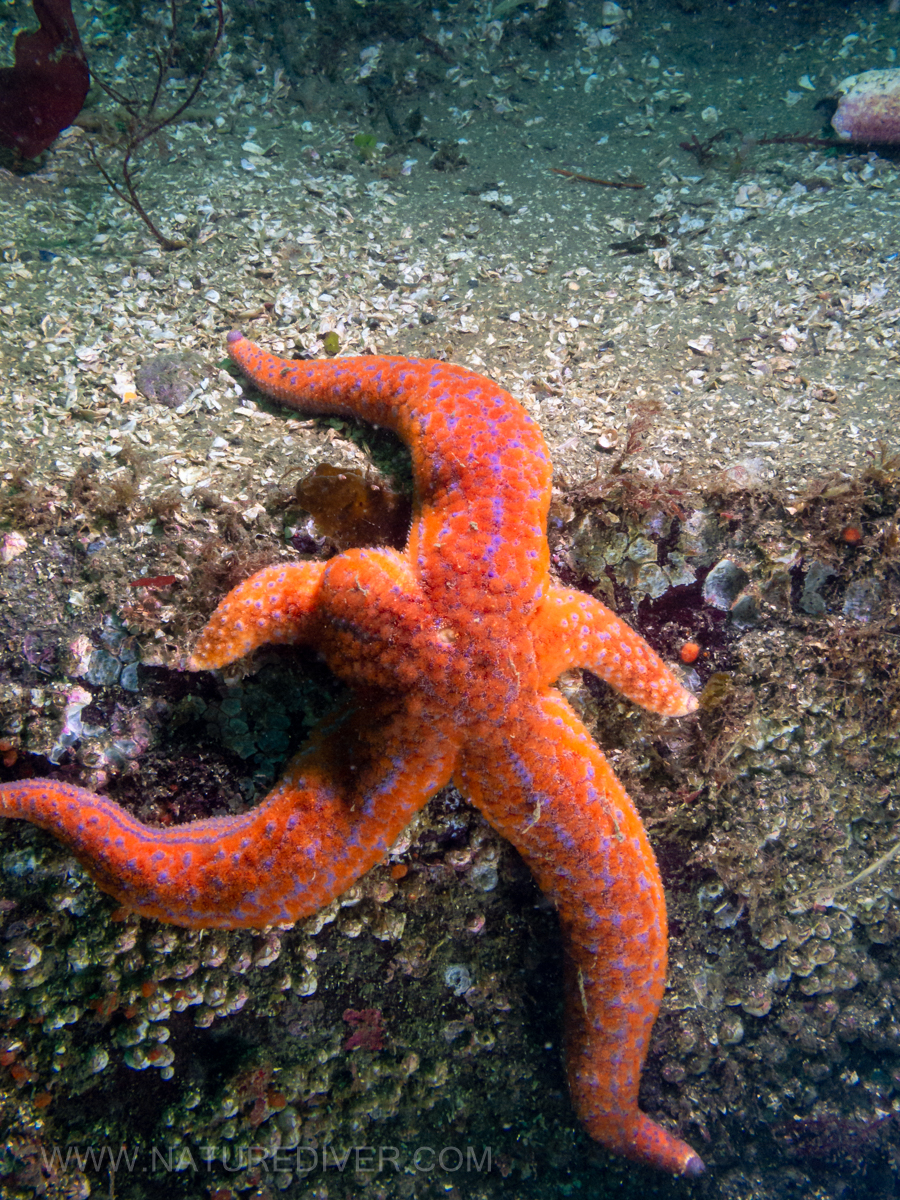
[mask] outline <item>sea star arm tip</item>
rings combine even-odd
[[[692,1147],[641,1113],[637,1129],[632,1131],[629,1147],[623,1151],[626,1156],[647,1163],[678,1177],[697,1178],[705,1172],[705,1164]]]
[[[702,1159],[693,1150],[682,1167],[681,1174],[686,1177],[691,1178],[697,1178],[705,1172],[705,1165]]]
[[[552,683],[564,670],[574,667],[584,668],[599,676],[633,702],[660,715],[671,717],[686,715],[696,710],[698,701],[641,636],[594,597],[579,591],[554,587],[534,617],[533,626],[541,674],[546,683]]]
[[[205,627],[187,663],[188,669],[193,671],[217,669],[245,656],[265,643],[289,644],[310,640],[317,627],[316,606],[327,564],[318,562],[278,564],[261,570],[230,591],[221,601]]]

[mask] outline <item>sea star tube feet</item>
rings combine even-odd
[[[644,640],[595,599],[552,583],[546,534],[551,468],[541,431],[511,396],[487,379],[443,362],[376,356],[301,362],[277,359],[234,331],[227,339],[231,356],[262,391],[306,413],[344,413],[394,429],[411,447],[415,486],[412,526],[404,553],[373,547],[345,551],[327,562],[266,567],[228,594],[211,617],[188,663],[192,670],[219,668],[266,643],[313,645],[355,694],[355,702],[323,721],[260,806],[244,814],[159,830],[137,821],[111,800],[47,779],[0,786],[0,815],[29,819],[63,840],[102,887],[144,915],[184,926],[259,927],[310,915],[339,895],[386,854],[406,823],[450,779],[516,848],[558,910],[565,947],[566,1071],[575,1108],[591,1136],[611,1150],[677,1175],[696,1176],[704,1167],[697,1153],[638,1109],[640,1075],[663,993],[667,962],[666,908],[659,872],[638,813],[580,720],[553,684],[565,669],[589,668],[636,703],[668,717],[691,713],[697,703]]]

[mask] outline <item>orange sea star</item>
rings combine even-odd
[[[636,1106],[640,1074],[663,993],[667,959],[666,910],[658,869],[637,812],[589,734],[553,683],[567,667],[585,667],[649,710],[671,717],[690,713],[697,703],[641,638],[594,598],[551,583],[546,532],[552,468],[540,429],[508,393],[469,370],[435,361],[371,356],[308,362],[279,360],[233,332],[228,339],[231,356],[262,391],[306,412],[348,413],[394,429],[411,447],[417,493],[407,550],[354,549],[326,561],[279,565],[260,571],[224,597],[201,636],[189,665],[194,670],[219,668],[266,643],[310,643],[355,691],[356,703],[323,722],[264,801],[248,813],[162,829],[146,826],[108,799],[49,779],[0,786],[0,815],[29,819],[65,841],[101,887],[144,915],[184,926],[258,927],[308,916],[338,896],[384,855],[417,810],[451,779],[517,849],[557,908],[565,946],[566,1067],[574,1106],[591,1135],[613,1151],[677,1174],[698,1175],[704,1164],[690,1147],[644,1115]]]

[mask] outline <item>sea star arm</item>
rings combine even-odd
[[[549,685],[565,670],[574,667],[584,668],[599,676],[635,703],[662,716],[681,716],[697,710],[698,700],[681,683],[644,639],[594,597],[576,590],[552,587],[531,621],[540,678]]]
[[[290,763],[282,780],[257,807],[241,815],[203,820],[163,829],[143,824],[110,799],[50,779],[39,779],[0,785],[0,816],[24,818],[49,831],[67,845],[101,888],[141,914],[186,927],[260,927],[307,917],[334,899],[382,858],[416,812],[449,779],[457,752],[453,741],[442,733],[437,712],[411,719],[400,700],[370,703],[360,715],[319,725],[314,738]]]
[[[220,668],[246,655],[263,644],[274,643],[285,644],[311,640],[316,628],[316,604],[322,581],[328,564],[323,562],[277,564],[261,570],[230,591],[219,604],[204,629],[188,662],[189,670],[207,670]]]
[[[667,928],[664,895],[655,859],[635,808],[581,722],[560,695],[552,689],[510,712],[501,736],[489,747],[469,744],[455,779],[492,825],[518,849],[544,893],[556,902],[565,943],[567,1071],[574,1107],[593,1137],[615,1152],[673,1173],[691,1176],[703,1172],[703,1162],[689,1146],[644,1115],[637,1106],[640,1075],[664,989],[667,960]]]
[[[444,613],[462,627],[468,622],[481,632],[485,612],[508,613],[532,605],[543,587],[549,562],[546,526],[552,468],[540,429],[508,393],[491,381],[464,368],[439,361],[380,356],[364,356],[305,361],[280,359],[233,330],[227,337],[230,356],[261,391],[306,413],[345,413],[392,429],[409,444],[417,488],[407,556],[427,596],[439,597]]]

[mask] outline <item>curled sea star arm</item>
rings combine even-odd
[[[704,1164],[689,1146],[644,1115],[637,1106],[640,1074],[663,993],[667,962],[667,927],[664,897],[656,862],[635,808],[579,719],[563,698],[553,689],[519,702],[505,721],[502,745],[467,747],[456,775],[459,785],[497,830],[517,848],[543,890],[557,905],[566,952],[565,989],[567,1075],[574,1106],[590,1135],[615,1152],[677,1174],[699,1175]]]
[[[479,628],[485,611],[503,612],[531,605],[542,587],[549,562],[546,526],[552,468],[541,431],[509,394],[493,382],[462,367],[440,361],[379,356],[339,357],[327,360],[296,361],[277,358],[235,331],[228,335],[229,355],[261,391],[305,413],[344,413],[392,429],[410,446],[417,492],[407,555],[426,594],[440,599],[442,609],[462,626],[470,620]]]
[[[541,679],[550,684],[565,670],[574,667],[584,668],[599,676],[635,703],[662,716],[681,716],[697,710],[697,698],[687,690],[639,634],[592,596],[576,590],[552,587],[531,621]]]
[[[381,859],[417,811],[449,780],[456,757],[456,744],[441,731],[438,712],[413,721],[397,699],[366,704],[364,713],[322,721],[311,741],[292,759],[281,781],[257,807],[243,814],[160,828],[142,823],[110,799],[47,778],[0,785],[0,816],[24,818],[49,831],[66,844],[99,885],[138,913],[185,927],[261,927],[307,917],[334,899]]]
[[[230,591],[219,604],[203,631],[187,665],[192,671],[220,668],[246,655],[263,644],[272,643],[286,644],[310,640],[315,635],[317,600],[327,565],[323,562],[277,564],[261,570]]]
[[[446,671],[449,658],[448,634],[436,621],[408,562],[399,554],[388,549],[353,549],[322,563],[281,564],[261,570],[230,591],[221,601],[202,632],[187,665],[193,670],[217,669],[240,658],[264,644],[306,643],[317,647],[337,673],[359,686],[408,687],[416,682],[426,686],[430,671],[440,675]]]
[[[315,644],[334,672],[353,686],[381,688],[406,695],[410,713],[426,696],[436,700],[435,680],[440,691],[453,662],[454,631],[437,618],[405,557],[393,551],[378,549],[351,549],[329,561],[320,595],[321,633]]]

